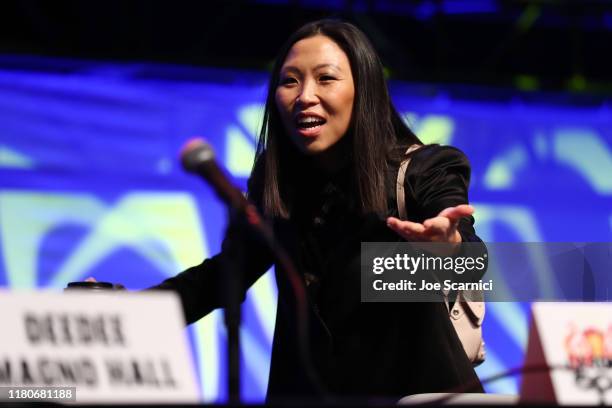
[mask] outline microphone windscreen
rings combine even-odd
[[[215,155],[211,145],[202,138],[197,137],[191,139],[185,143],[180,152],[181,163],[184,169],[189,172],[197,172],[201,167],[214,161]]]

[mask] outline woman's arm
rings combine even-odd
[[[391,216],[387,221],[389,227],[408,240],[455,243],[481,241],[476,235],[473,226],[474,220],[472,216],[474,209],[468,205],[468,189],[470,177],[470,166],[467,157],[459,150],[455,148],[432,145],[423,147],[415,152],[406,171],[404,190],[408,220],[400,220]]]
[[[447,251],[456,255],[467,256],[473,253],[480,254],[487,251],[474,229],[473,207],[468,204],[468,190],[470,178],[470,166],[467,158],[459,149],[432,145],[417,150],[407,169],[404,186],[406,209],[409,220],[400,220],[391,216],[387,221],[388,226],[407,241],[442,242],[457,244],[464,242],[480,243],[468,246],[440,248],[443,256]],[[467,276],[462,277],[469,281],[475,281],[483,277],[481,273]]]
[[[220,253],[206,260],[199,265],[190,268],[175,276],[164,281],[160,284],[148,289],[157,290],[173,290],[177,292],[181,300],[186,320],[188,324],[195,322],[213,310],[225,305],[223,294],[223,275],[229,272],[224,270],[224,265],[227,260],[231,261],[233,257],[240,256],[244,272],[243,277],[242,298],[243,300],[247,289],[272,266],[273,259],[267,248],[253,232],[247,230],[233,223],[228,229],[222,245],[222,249]]]

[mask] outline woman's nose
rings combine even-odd
[[[305,82],[297,99],[298,104],[309,106],[317,103],[318,99],[316,89],[316,85],[311,82]]]

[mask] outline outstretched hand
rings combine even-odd
[[[436,217],[430,218],[421,223],[406,221],[393,217],[387,218],[387,226],[407,241],[430,242],[461,243],[461,236],[458,231],[458,226],[459,220],[463,217],[473,215],[474,209],[471,205],[463,204],[453,207],[449,207],[441,211]]]

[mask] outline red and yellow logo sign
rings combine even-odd
[[[594,366],[603,367],[612,367],[612,324],[608,327],[606,331],[591,327],[581,330],[579,330],[575,324],[570,324],[569,332],[565,339],[564,343],[568,358],[569,363],[573,368]]]

